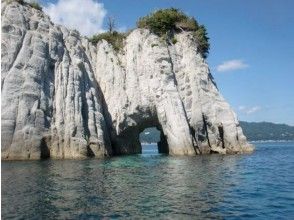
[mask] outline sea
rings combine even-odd
[[[247,155],[201,155],[193,157],[179,156],[170,156],[158,154],[156,144],[143,145],[143,153],[138,155],[114,157],[105,159],[66,160],[20,161],[2,161],[1,176],[1,219],[268,219],[294,219],[294,142],[254,142],[256,149],[254,153]]]

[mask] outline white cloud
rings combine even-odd
[[[233,60],[226,61],[221,64],[216,67],[218,68],[216,68],[218,72],[224,72],[236,70],[248,68],[246,67],[250,66],[242,61],[242,60],[235,59]]]
[[[240,112],[247,114],[247,115],[252,114],[261,110],[261,107],[259,106],[248,107],[244,106],[239,106],[238,109]]]
[[[256,112],[262,109],[261,108],[260,106],[256,106],[248,109],[247,109],[246,113],[249,114],[255,113]]]
[[[82,35],[90,36],[97,33],[103,32],[103,21],[105,17],[107,12],[102,3],[99,3],[93,0],[58,0],[57,4],[49,4],[43,8],[46,13],[50,16],[52,21],[59,24],[66,26],[67,28],[74,29],[78,30]]]
[[[240,106],[237,108],[241,111],[245,110],[247,108],[244,106]]]

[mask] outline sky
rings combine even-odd
[[[288,0],[200,0],[39,0],[45,12],[49,14],[54,22],[79,30],[81,34],[90,36],[95,33],[106,31],[106,19],[110,16],[115,18],[118,30],[124,31],[135,27],[137,19],[157,9],[173,7],[180,9],[187,14],[196,18],[199,23],[206,26],[210,40],[211,47],[207,61],[221,93],[237,114],[240,120],[249,121],[266,121],[294,125],[294,12],[294,0]]]

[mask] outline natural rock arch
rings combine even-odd
[[[129,152],[122,150],[122,152],[129,153],[139,151],[139,133],[145,128],[151,126],[159,127],[162,132],[162,143],[160,143],[162,151],[172,154],[182,154],[193,155],[195,152],[192,142],[192,138],[184,107],[179,93],[171,59],[168,48],[165,44],[161,43],[159,38],[151,34],[146,30],[135,30],[127,39],[126,45],[124,49],[125,54],[122,56],[114,51],[111,45],[104,41],[98,44],[97,49],[96,78],[101,88],[110,117],[110,123],[112,126],[112,138],[117,153],[121,151],[118,149],[129,149]],[[150,46],[152,42],[158,45],[156,48]],[[168,150],[165,144],[168,143]],[[132,147],[138,150],[131,150]],[[124,145],[129,147],[123,147]]]
[[[159,153],[169,154],[169,150],[166,138],[164,134],[161,126],[158,120],[159,119],[151,118],[150,119],[146,119],[140,122],[135,126],[133,126],[129,127],[125,130],[119,135],[115,135],[112,142],[113,152],[114,155],[129,154],[138,154],[142,153],[142,147],[141,143],[139,139],[139,135],[147,128],[151,127],[155,127],[159,130],[160,134],[160,140],[157,144]]]
[[[176,45],[169,45],[161,41],[159,37],[146,30],[137,29],[130,34],[126,40],[126,44],[123,50],[123,54],[115,52],[110,44],[102,40],[97,46],[97,55],[95,76],[100,86],[107,108],[107,112],[110,116],[108,122],[111,126],[111,139],[116,153],[132,153],[139,152],[139,132],[147,126],[158,126],[162,134],[162,140],[160,144],[162,151],[174,155],[191,155],[216,152],[223,153],[246,151],[250,148],[238,124],[236,116],[224,99],[220,95],[207,66],[204,60],[197,50],[197,45],[189,33],[176,34],[177,41]]]

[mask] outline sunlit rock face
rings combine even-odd
[[[219,93],[204,59],[197,50],[197,44],[189,32],[184,32],[176,35],[177,42],[175,44],[163,42],[159,37],[144,29],[136,29],[125,39],[125,46],[118,52],[106,41],[100,41],[97,45],[93,45],[85,38],[81,37],[79,33],[51,23],[49,18],[40,11],[15,2],[8,4],[4,2],[2,6],[2,58],[1,63],[2,107],[2,143],[2,159],[76,158],[108,156],[118,154],[141,153],[141,145],[139,141],[139,133],[147,127],[156,126],[161,132],[161,140],[158,144],[160,152],[175,155],[191,155],[213,153],[240,153],[252,151],[252,146],[248,144],[238,122],[235,114]]]
[[[86,50],[88,43],[83,44],[83,40],[76,31],[69,31],[61,26],[53,25],[43,13],[28,6],[23,6],[14,2],[8,5],[2,4],[2,60],[1,64],[2,102],[2,158],[13,159],[38,159],[42,157],[63,158],[77,158],[95,155],[102,156],[111,154],[111,146],[103,114],[102,101],[102,95],[99,91],[99,87],[94,77],[91,52]]]

